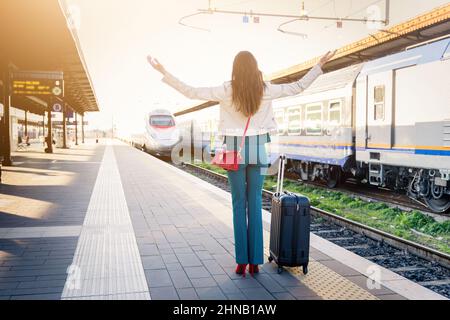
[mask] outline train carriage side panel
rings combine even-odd
[[[354,154],[353,133],[353,97],[354,83],[362,65],[355,65],[350,67],[323,75],[316,80],[305,92],[298,96],[274,101],[274,110],[279,128],[279,136],[273,137],[270,146],[270,154],[284,153],[289,158],[297,161],[339,166],[343,167]],[[283,119],[285,123],[278,123]]]
[[[447,39],[395,55],[368,63],[357,80],[357,132],[356,136],[357,146],[356,159],[363,162],[406,167],[434,169],[450,169],[450,149],[446,142],[446,126],[450,117],[450,59],[442,59],[449,40]]]
[[[402,152],[386,154],[385,162],[396,165],[404,165],[417,168],[440,169],[450,169],[450,147],[446,142],[446,126],[450,118],[450,59],[404,69],[396,70],[396,95],[395,99],[396,109],[396,119],[394,131],[396,137],[394,149]]]

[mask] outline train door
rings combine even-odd
[[[393,120],[393,94],[394,72],[391,70],[389,71],[371,75],[368,76],[367,93],[367,137],[366,148],[371,149],[391,149],[393,145],[393,136],[392,132]]]

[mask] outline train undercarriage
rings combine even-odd
[[[340,166],[336,166],[332,165],[300,161],[291,161],[291,165],[292,171],[299,175],[302,181],[325,181],[329,188],[336,188],[340,183],[344,182],[345,178],[345,173]]]
[[[356,179],[359,183],[385,188],[399,192],[405,192],[408,197],[425,205],[432,211],[436,213],[445,213],[449,211],[450,207],[450,171],[429,169],[411,168],[362,163],[347,165],[343,167],[340,166],[291,160],[291,170],[298,175],[302,181],[324,181],[329,188],[336,188],[339,184],[344,183],[347,178],[352,177]]]

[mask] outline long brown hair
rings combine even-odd
[[[232,101],[237,111],[242,113],[244,116],[249,117],[257,113],[261,105],[262,99],[263,98],[265,85],[262,74],[258,67],[258,64],[254,56],[249,51],[241,51],[235,58],[233,66],[232,81]]]

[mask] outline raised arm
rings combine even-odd
[[[334,56],[336,51],[326,53],[326,55],[322,57],[318,64],[309,71],[303,78],[296,82],[286,84],[276,85],[270,85],[269,88],[270,95],[272,99],[277,99],[285,97],[297,95],[301,93],[307,89],[319,76],[323,74],[322,67]]]
[[[226,98],[226,89],[225,85],[214,87],[195,87],[188,85],[175,77],[171,74],[159,63],[157,59],[154,59],[150,56],[148,56],[148,60],[152,67],[163,75],[165,77],[161,80],[182,94],[186,97],[190,99],[199,100],[216,101],[220,102]]]

